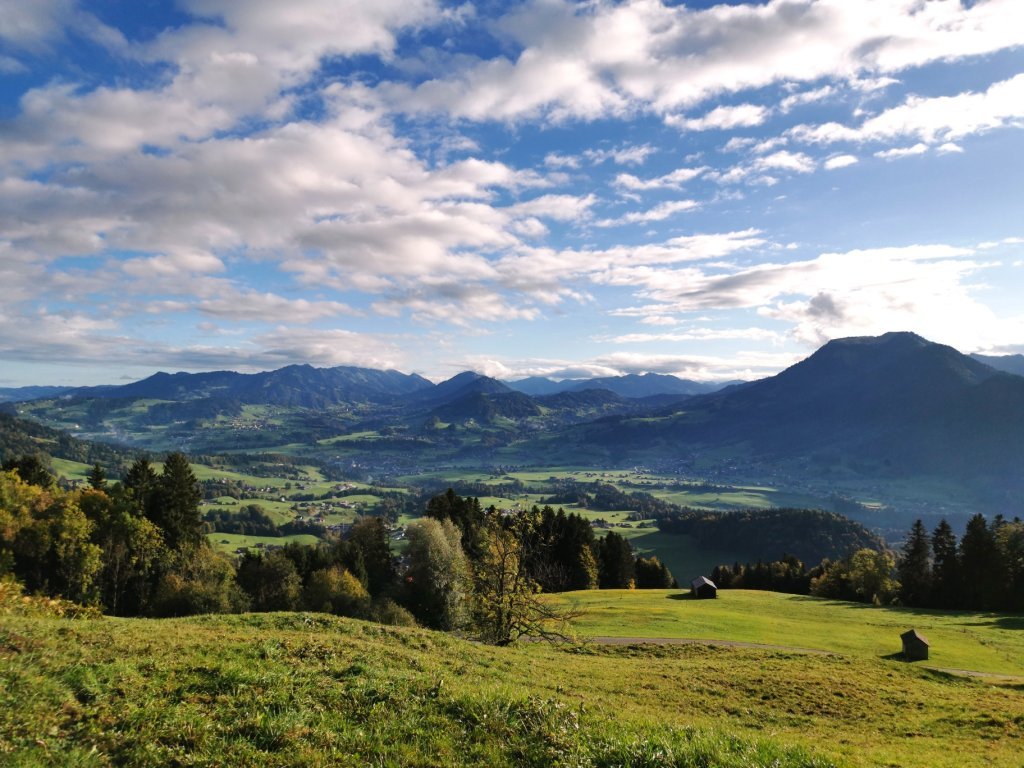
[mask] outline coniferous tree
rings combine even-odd
[[[959,602],[959,560],[956,536],[947,521],[943,518],[932,533],[933,575],[932,603],[938,607],[948,608],[956,607]]]
[[[599,578],[601,589],[617,589],[632,588],[635,584],[635,564],[632,548],[627,540],[620,535],[613,531],[608,531],[605,536],[599,541],[598,552]]]
[[[977,513],[968,522],[964,535],[961,539],[959,553],[962,607],[974,610],[989,609],[995,607],[1000,590],[999,575],[1000,568],[999,553],[995,539],[983,515]]]
[[[995,531],[996,542],[1000,552],[1000,560],[1003,570],[1001,585],[1002,596],[999,607],[1003,610],[1019,612],[1024,610],[1024,522],[1016,519],[1009,522],[1003,522]]]
[[[635,584],[638,589],[667,589],[671,587],[674,580],[667,566],[654,555],[649,558],[638,557],[635,562]]]
[[[172,549],[198,545],[203,539],[203,524],[199,511],[202,494],[197,480],[184,454],[175,451],[166,458],[162,475],[158,479],[147,513],[156,525],[162,530],[167,546]]]
[[[239,562],[236,577],[238,584],[249,596],[252,610],[260,612],[273,611],[288,611],[298,609],[302,591],[301,579],[291,559],[281,552],[275,551],[265,555],[248,553]]]
[[[47,489],[52,488],[56,481],[54,476],[48,469],[43,459],[39,455],[30,454],[5,461],[2,466],[3,471],[17,471],[21,481]]]
[[[88,480],[90,487],[95,490],[105,490],[106,486],[106,474],[100,464],[95,463],[89,473]]]
[[[897,577],[900,583],[900,600],[906,605],[921,606],[928,605],[932,595],[931,543],[926,528],[919,518],[914,524],[902,549],[897,564]]]
[[[383,520],[377,517],[361,517],[353,525],[349,532],[347,542],[350,548],[356,550],[367,578],[366,586],[370,594],[375,598],[381,597],[391,591],[396,578],[394,559],[391,552],[389,534]],[[353,563],[354,572],[359,569],[359,564]]]
[[[451,520],[459,529],[462,535],[462,547],[470,559],[476,559],[482,553],[483,530],[485,515],[478,498],[467,497],[462,499],[451,487],[445,493],[435,496],[428,501],[425,514],[438,520]]]
[[[121,487],[125,495],[134,501],[138,512],[152,519],[151,509],[154,493],[157,487],[158,477],[150,462],[143,457],[133,462],[122,480]]]

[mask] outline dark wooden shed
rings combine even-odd
[[[696,598],[701,599],[712,599],[717,597],[717,586],[710,579],[701,576],[691,581],[691,595]]]
[[[908,661],[927,660],[929,657],[929,645],[928,640],[915,629],[911,629],[901,635],[904,656]]]

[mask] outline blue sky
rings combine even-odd
[[[136,0],[0,0],[0,385],[114,383],[162,370],[265,370],[293,363],[397,368],[439,379],[468,368],[504,378],[659,372],[708,381],[760,377],[780,370],[832,338],[908,329],[969,352],[1024,353],[1024,4],[1017,0],[791,0],[762,3],[608,2],[445,3],[434,0]]]

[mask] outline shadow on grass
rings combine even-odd
[[[914,663],[907,659],[907,658],[902,651],[897,652],[883,655],[880,656],[881,659],[891,661],[897,661],[907,663]]]
[[[1024,630],[1024,616],[1016,615],[1018,616],[1004,616],[996,618],[994,622],[994,625],[1001,629],[1018,630]]]
[[[693,600],[697,599],[690,593],[688,592],[679,593],[666,595],[666,599],[677,600]]]

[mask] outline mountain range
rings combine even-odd
[[[568,451],[603,447],[608,456],[709,452],[769,463],[805,463],[808,472],[847,471],[878,477],[937,476],[1018,493],[1024,488],[1019,468],[1024,464],[1024,377],[998,370],[974,358],[911,333],[889,333],[881,336],[833,340],[804,360],[772,377],[684,401],[681,405],[641,419],[624,416],[611,417],[565,431],[559,438]]]
[[[667,394],[672,395],[693,395],[710,393],[736,382],[714,383],[692,381],[670,375],[651,373],[584,379],[569,379],[558,381],[543,377],[531,377],[506,383],[512,389],[532,396],[557,394],[563,392],[579,392],[589,390],[607,390],[626,398],[636,398]]]
[[[215,450],[216,440],[196,441],[195,435],[240,418],[246,405],[278,408],[277,423],[263,417],[258,430],[245,433],[246,445],[316,440],[344,433],[376,434],[370,442],[349,441],[346,447],[380,461],[381,451],[419,452],[417,461],[473,460],[557,465],[689,462],[693,465],[784,467],[791,477],[936,478],[985,490],[993,498],[1024,499],[1024,376],[1016,374],[1018,359],[973,357],[908,332],[830,341],[806,359],[772,377],[717,389],[669,376],[652,374],[563,382],[535,378],[508,383],[467,371],[437,385],[418,375],[351,367],[320,369],[302,364],[256,375],[228,372],[159,374],[124,386],[74,388],[42,400],[3,406],[53,426],[150,448],[189,444]],[[241,432],[221,431],[218,444],[228,448]],[[287,441],[272,426],[287,421]]]

